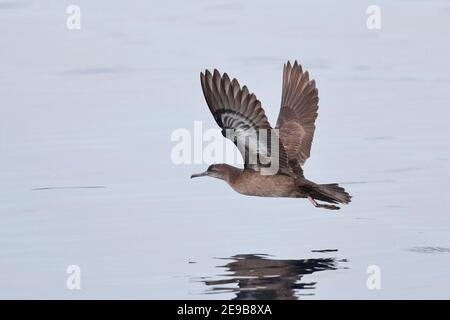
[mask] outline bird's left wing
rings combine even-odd
[[[276,133],[271,127],[260,102],[252,92],[251,94],[246,86],[241,87],[236,79],[231,80],[225,72],[222,77],[217,70],[212,73],[207,70],[200,74],[202,89],[209,108],[216,122],[222,129],[222,134],[236,145],[240,152],[244,160],[245,168],[260,171],[264,168],[273,167],[275,161],[281,173],[288,173],[287,155]]]

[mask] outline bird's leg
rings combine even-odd
[[[332,210],[339,210],[340,208],[340,207],[333,205],[325,204],[321,204],[319,203],[314,199],[310,196],[308,196],[309,201],[317,208],[324,208]]]

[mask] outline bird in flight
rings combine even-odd
[[[222,76],[216,69],[212,73],[208,70],[200,74],[201,86],[208,106],[215,120],[222,130],[224,137],[231,139],[240,151],[244,160],[244,168],[242,169],[226,164],[211,164],[204,173],[194,174],[190,178],[208,176],[224,180],[238,193],[251,196],[274,197],[307,198],[316,208],[339,209],[335,204],[348,204],[352,197],[336,183],[326,184],[317,184],[305,178],[302,167],[309,157],[315,129],[315,123],[318,113],[318,91],[314,80],[309,80],[309,74],[295,61],[293,65],[288,61],[284,66],[283,73],[281,107],[275,128],[271,127],[259,100],[245,86],[241,87],[236,79],[231,80],[225,72]]]

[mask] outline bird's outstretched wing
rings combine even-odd
[[[309,157],[315,129],[315,123],[318,113],[318,91],[314,80],[309,80],[309,75],[307,71],[303,72],[302,67],[295,61],[293,65],[288,62],[284,65],[283,74],[283,81],[281,107],[276,126],[279,130],[280,139],[284,146],[289,159],[289,164],[292,168],[300,170],[299,166],[304,164]]]
[[[271,128],[260,102],[252,92],[251,94],[246,86],[241,87],[236,79],[231,80],[225,72],[222,77],[216,69],[212,74],[207,69],[204,74],[200,74],[202,89],[209,108],[217,123],[222,129],[222,133],[225,137],[230,139],[238,148],[244,160],[245,168],[260,171],[264,168],[274,168],[275,161],[280,173],[288,173],[288,164],[287,155],[276,132]]]

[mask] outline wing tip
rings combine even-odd
[[[286,64],[285,62],[284,65],[286,66],[294,68],[298,66],[302,67],[301,66],[301,65],[298,61],[296,58],[292,64],[290,60],[287,60]]]

